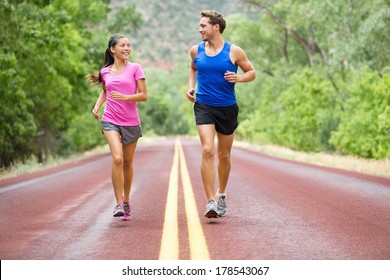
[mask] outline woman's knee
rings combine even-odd
[[[116,166],[122,166],[124,162],[123,157],[120,155],[114,155],[113,158],[113,164]]]
[[[126,160],[126,158],[123,162],[124,167],[127,169],[132,168],[133,166],[133,160]]]

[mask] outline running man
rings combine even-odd
[[[191,63],[188,76],[189,86],[186,94],[188,99],[194,103],[194,111],[197,128],[202,148],[201,175],[207,199],[205,218],[216,218],[225,216],[227,212],[226,201],[226,189],[231,168],[231,151],[234,138],[234,132],[238,125],[238,115],[239,109],[236,101],[235,84],[241,82],[250,82],[256,78],[256,73],[252,64],[248,59],[243,49],[223,39],[222,35],[226,26],[226,21],[221,13],[214,11],[202,11],[199,25],[199,29],[203,42],[197,45],[192,46],[190,50]],[[215,194],[215,183],[216,171],[214,165],[214,145],[215,133],[218,139],[217,149],[218,159],[218,188]],[[242,70],[242,74],[237,73],[238,66]],[[195,87],[198,82],[198,86],[195,94]]]

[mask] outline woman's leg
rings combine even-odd
[[[122,148],[123,148],[124,161],[123,162],[123,169],[124,181],[123,185],[124,195],[124,202],[129,202],[130,200],[130,195],[133,178],[133,161],[137,143],[137,141],[131,144],[123,144]]]
[[[113,130],[108,131],[103,131],[106,138],[110,148],[112,157],[112,171],[111,175],[114,192],[117,204],[122,204],[123,188],[124,183],[123,168],[124,165],[122,145],[120,136],[119,132]]]

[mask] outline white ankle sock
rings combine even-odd
[[[215,196],[216,196],[216,200],[217,199],[223,195],[226,197],[226,192],[224,193],[219,193],[219,192],[218,190]]]

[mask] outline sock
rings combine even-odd
[[[217,191],[216,196],[215,194],[217,201],[219,198],[220,197],[223,195],[226,197],[226,192],[224,193],[219,193],[219,191]]]

